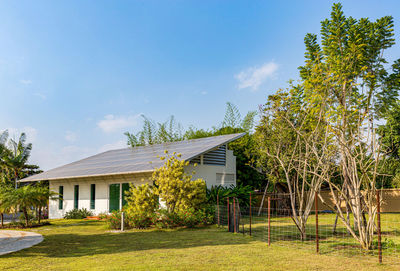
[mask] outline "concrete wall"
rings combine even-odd
[[[381,207],[381,212],[389,213],[396,212],[400,212],[400,189],[381,189],[382,193],[381,200],[382,200]],[[332,193],[329,191],[322,191],[321,196],[327,204],[325,206],[319,199],[319,210],[327,210],[329,209],[328,205],[334,205],[334,199]],[[345,210],[345,204],[343,203],[341,204],[342,210]]]
[[[382,200],[381,207],[381,212],[386,213],[400,213],[400,189],[382,189],[381,200]],[[326,204],[324,204],[318,197],[318,211],[333,210],[328,206],[334,206],[334,197],[330,191],[321,191],[320,194]],[[290,203],[289,194],[281,194],[267,193],[266,197],[263,204],[263,208],[267,208],[267,197],[276,198],[280,198],[280,201],[286,201],[288,208],[292,208],[288,204]],[[263,193],[261,192],[255,194],[254,198],[256,198],[257,202],[255,206],[259,207],[260,205]],[[345,211],[345,204],[346,203],[342,202],[341,207],[342,210]],[[276,205],[275,201],[273,201],[272,204]],[[314,211],[314,205],[313,208]]]

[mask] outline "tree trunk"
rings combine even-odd
[[[259,208],[258,215],[259,216],[260,216],[264,202],[266,194],[267,194],[267,190],[269,185],[269,179],[265,188],[261,203]]]
[[[38,214],[38,224],[40,224],[41,220],[41,213],[42,209],[43,208],[39,207]]]
[[[25,217],[25,224],[27,228],[29,225],[29,220],[28,213],[26,208],[24,208],[23,211],[23,213]]]
[[[336,232],[337,223],[338,219],[338,213],[336,213],[335,222],[334,223],[333,230],[333,234],[337,233]]]
[[[0,214],[1,218],[1,228],[5,227],[4,226],[4,214],[2,213]]]

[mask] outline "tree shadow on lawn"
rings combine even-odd
[[[59,258],[89,256],[93,255],[122,253],[148,250],[167,249],[178,249],[207,246],[238,245],[247,244],[256,240],[249,238],[245,238],[240,235],[236,235],[218,230],[212,227],[204,227],[206,228],[188,229],[160,230],[126,231],[127,232],[102,232],[97,234],[88,232],[87,234],[80,232],[75,234],[73,233],[45,234],[43,242],[31,248],[17,252],[0,256],[0,258],[6,258],[35,257],[34,256]]]

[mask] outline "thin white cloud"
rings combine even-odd
[[[276,71],[278,70],[278,66],[275,62],[271,61],[271,62],[266,63],[261,66],[257,67],[258,66],[248,68],[235,75],[235,78],[239,81],[238,88],[243,89],[248,88],[252,90],[252,91],[256,91],[268,78],[273,79],[276,75]]]
[[[200,94],[203,95],[207,95],[209,93],[206,91],[201,91]]]
[[[48,97],[42,93],[37,92],[33,94],[33,95],[38,97],[42,99],[43,100],[44,100]]]
[[[33,83],[32,82],[31,80],[23,79],[19,81],[21,82],[20,83],[25,85],[29,85]]]
[[[72,142],[71,143],[76,141],[77,139],[77,134],[71,131],[67,131],[64,137],[66,141],[67,140],[68,142]]]
[[[115,116],[111,114],[107,115],[101,120],[97,123],[97,126],[105,132],[108,133],[118,131],[125,128],[128,128],[136,126],[140,117],[140,114],[127,116]]]

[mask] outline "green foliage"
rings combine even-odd
[[[217,205],[217,194],[218,196],[219,204],[222,205],[226,204],[228,196],[230,199],[235,198],[238,200],[240,206],[249,206],[250,200],[250,193],[254,192],[254,189],[250,186],[242,186],[240,185],[236,186],[232,185],[229,187],[225,187],[220,185],[218,186],[213,186],[209,189],[207,189],[207,202],[212,205]],[[252,199],[252,204],[256,203],[256,199],[254,196]]]
[[[65,219],[83,219],[89,216],[93,216],[94,215],[92,211],[85,209],[87,208],[84,208],[80,209],[73,209],[65,213],[64,218]]]
[[[35,165],[31,165],[27,163],[32,149],[32,143],[26,143],[26,136],[23,132],[17,141],[12,139],[8,139],[8,131],[3,131],[5,132],[0,133],[0,182],[1,182],[7,185],[14,184],[12,185],[16,186],[16,180],[35,174],[40,173],[39,167]]]
[[[153,222],[155,212],[158,208],[158,197],[157,192],[153,187],[148,184],[137,186],[130,184],[130,189],[127,193],[127,198],[126,196],[127,203],[125,207],[126,214],[129,221],[129,225],[134,228],[146,228],[150,226]]]
[[[153,213],[158,207],[158,196],[153,186],[151,186],[148,184],[137,186],[130,184],[130,189],[126,193],[126,198],[127,204],[125,208],[127,213]]]
[[[156,215],[155,226],[158,228],[165,228],[184,227],[191,228],[195,227],[199,225],[208,225],[214,223],[214,213],[207,208],[199,209],[190,208],[186,210],[181,210],[172,213],[162,209],[157,212]]]
[[[159,158],[165,161],[164,165],[154,170],[152,177],[157,187],[158,195],[160,196],[161,200],[165,202],[168,212],[174,212],[180,210],[185,210],[191,208],[199,209],[203,207],[206,200],[206,185],[203,179],[192,180],[192,175],[185,173],[184,167],[189,165],[189,161],[180,160],[180,154],[176,154],[168,155],[167,150],[165,152],[167,156]]]
[[[385,124],[379,126],[377,130],[381,140],[382,148],[383,153],[388,157],[386,163],[381,165],[382,171],[387,174],[393,176],[388,183],[384,183],[383,187],[400,188],[400,103],[398,100],[392,107],[388,109],[385,115]]]
[[[110,229],[119,230],[121,229],[121,218],[122,212],[120,211],[113,211],[111,214],[106,217],[106,222],[108,226]],[[129,219],[124,212],[124,228],[130,228]]]
[[[128,145],[133,146],[131,147],[156,144],[160,143],[167,142],[179,141],[184,139],[182,128],[180,124],[176,122],[174,116],[170,116],[166,122],[160,123],[156,123],[152,120],[142,115],[143,121],[143,126],[141,131],[136,134],[134,134],[127,132],[125,134],[128,139]]]

